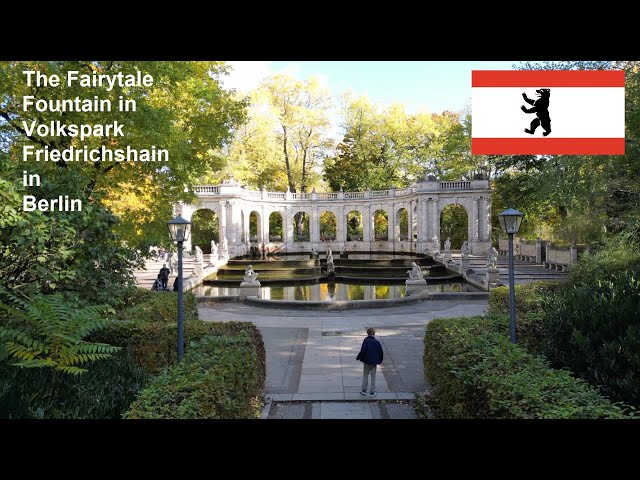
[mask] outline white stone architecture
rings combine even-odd
[[[286,252],[290,253],[333,250],[338,251],[363,251],[425,253],[432,251],[432,239],[434,235],[441,239],[440,228],[441,211],[449,205],[458,204],[465,208],[468,218],[468,237],[471,254],[486,255],[490,245],[491,192],[488,180],[441,182],[431,176],[407,188],[357,192],[305,193],[252,191],[233,180],[228,180],[219,185],[204,185],[194,188],[198,199],[195,205],[175,204],[175,213],[190,221],[198,209],[211,209],[219,218],[219,238],[227,238],[230,257],[247,254],[252,245],[268,252]],[[310,238],[294,238],[294,217],[299,211],[308,215]],[[362,220],[362,235],[348,235],[347,219],[350,212],[359,212]],[[320,216],[325,212],[333,213],[336,227],[335,235],[322,234],[320,230]],[[374,214],[381,210],[387,217],[387,235],[374,235]],[[282,223],[282,236],[269,232],[269,215],[279,215]],[[407,231],[400,231],[402,210],[407,212]],[[250,221],[257,223],[253,228],[256,233],[250,235]],[[191,239],[184,244],[187,250],[191,250]]]

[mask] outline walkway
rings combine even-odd
[[[239,303],[218,303],[211,307],[200,307],[200,318],[207,321],[250,321],[260,329],[264,339],[267,356],[266,396],[273,402],[265,416],[269,418],[411,418],[410,407],[405,401],[415,399],[415,393],[423,393],[426,388],[422,366],[424,326],[434,318],[478,315],[485,311],[487,302],[483,300],[457,301],[425,301],[425,302],[391,308],[336,311],[320,311],[285,309],[264,309]],[[385,356],[376,378],[377,396],[361,396],[362,365],[356,358],[368,326],[376,328],[376,337],[381,341]],[[294,402],[289,405],[282,402]]]

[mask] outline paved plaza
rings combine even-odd
[[[487,300],[438,300],[389,308],[334,311],[324,311],[285,309],[267,309],[234,302],[223,302],[200,308],[200,318],[206,321],[250,321],[260,329],[264,339],[267,356],[266,396],[272,403],[267,418],[412,418],[407,412],[410,404],[398,402],[415,399],[415,393],[423,393],[426,389],[422,364],[424,327],[433,318],[477,315],[486,312]],[[356,358],[369,325],[374,327],[384,350],[384,363],[377,368],[375,397],[360,395],[363,365]],[[287,405],[282,402],[305,402]]]

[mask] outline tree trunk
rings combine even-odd
[[[282,125],[283,133],[283,150],[285,161],[288,182],[290,191],[294,194],[296,192],[295,183],[294,184],[291,168],[288,154],[287,143],[288,137],[287,130],[286,126]]]

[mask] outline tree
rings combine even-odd
[[[344,134],[342,142],[338,145],[336,155],[325,159],[324,166],[324,178],[334,191],[342,188],[346,190],[385,189],[393,186],[403,187],[420,180],[426,172],[443,179],[458,179],[466,175],[477,166],[478,161],[469,154],[471,145],[469,116],[462,113],[444,112],[440,114],[419,113],[414,115],[406,113],[404,106],[395,104],[381,111],[363,97],[356,99],[347,94],[344,98],[343,114],[345,121],[343,126]]]
[[[0,62],[0,142],[10,154],[10,160],[15,168],[14,177],[20,176],[25,165],[22,160],[22,146],[28,144],[55,149],[85,145],[92,149],[103,145],[113,148],[149,148],[153,145],[168,150],[170,161],[161,165],[153,162],[64,162],[29,162],[29,171],[45,177],[65,171],[63,186],[57,190],[64,193],[68,185],[75,185],[84,203],[100,202],[123,220],[116,228],[129,245],[145,250],[148,245],[167,242],[166,220],[172,217],[171,205],[176,201],[193,199],[186,191],[207,171],[221,167],[220,159],[212,153],[229,139],[233,128],[243,121],[245,101],[237,100],[220,86],[220,77],[227,72],[222,62],[140,62],[64,61],[60,62]],[[53,88],[27,87],[23,74],[24,70],[37,70],[48,75],[55,74],[64,79],[67,72],[73,70],[89,74],[134,74],[139,71],[154,76],[152,87],[121,87],[117,85],[109,92],[103,88],[85,88],[76,83]],[[48,100],[84,98],[110,99],[115,106],[120,96],[136,101],[137,109],[123,114],[114,108],[111,112],[24,112],[21,107],[25,94]],[[91,137],[80,143],[79,138],[42,136],[37,133],[28,136],[21,122],[34,120],[45,124],[59,119],[68,124],[109,124],[116,120],[124,125],[125,137]]]

